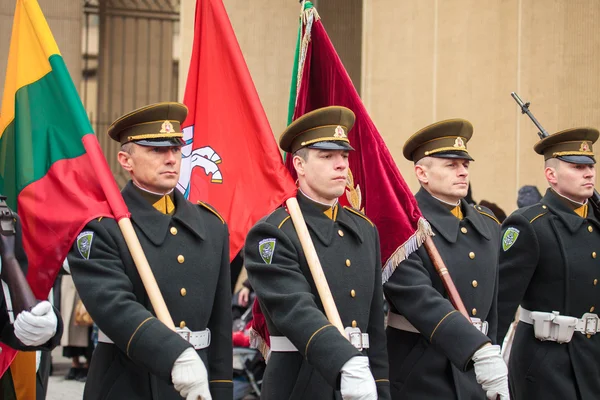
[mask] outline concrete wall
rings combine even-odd
[[[531,150],[537,140],[536,129],[526,116],[521,115],[509,92],[516,91],[524,99],[532,102],[531,110],[549,133],[576,126],[589,125],[600,128],[600,114],[598,110],[600,83],[600,39],[597,34],[600,3],[593,0],[479,0],[418,0],[400,2],[393,0],[365,0],[364,40],[363,99],[406,179],[415,191],[418,186],[411,163],[403,159],[401,149],[405,140],[419,129],[438,120],[455,117],[468,118],[474,125],[475,133],[468,147],[476,160],[471,169],[473,196],[478,201],[484,199],[498,203],[508,213],[516,207],[516,191],[524,184],[536,184],[543,193],[547,185],[543,176],[543,159]]]
[[[81,79],[81,38],[83,11],[83,5],[81,0],[37,0],[46,18],[76,87],[78,87]],[[0,93],[3,93],[4,83],[6,73],[7,61],[12,30],[16,1],[4,0],[0,2]]]

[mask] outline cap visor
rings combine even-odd
[[[185,143],[182,138],[164,138],[162,139],[144,139],[136,141],[133,141],[133,143],[143,146],[154,147],[164,147],[183,146]]]
[[[596,162],[594,158],[590,156],[576,155],[571,155],[569,156],[563,156],[557,157],[559,160],[570,163],[575,164],[595,164]]]
[[[458,151],[456,152],[444,152],[436,153],[429,156],[437,158],[458,159],[464,159],[472,161],[474,161],[474,159],[467,153],[462,151]]]
[[[347,142],[343,141],[323,141],[321,142],[317,142],[306,147],[314,149],[329,150],[344,150],[351,151],[355,149]]]

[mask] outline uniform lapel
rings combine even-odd
[[[199,239],[204,240],[206,233],[206,228],[202,223],[203,219],[198,218],[198,213],[197,206],[185,199],[183,195],[178,190],[174,190],[176,210],[172,218],[182,225],[188,228],[190,232],[197,236]]]
[[[465,212],[464,219],[469,221],[469,223],[473,226],[475,230],[479,232],[481,236],[487,240],[491,240],[491,233],[489,229],[484,222],[484,218],[488,218],[483,216],[474,208],[479,206],[472,206],[467,204],[464,200],[461,200],[462,207]]]
[[[571,233],[575,233],[581,226],[584,223],[585,219],[576,214],[559,196],[550,189],[548,189],[541,203],[547,206],[563,223],[570,231]],[[591,207],[588,210],[588,217],[594,213],[590,213]],[[595,222],[598,223],[597,219]]]
[[[441,236],[447,241],[451,243],[455,243],[457,239],[458,235],[460,221],[439,201],[431,196],[425,189],[421,188],[415,196],[419,205],[419,207],[423,215]]]
[[[335,222],[326,216],[315,204],[300,193],[299,193],[297,197],[302,213],[308,227],[326,247],[331,244],[333,236]]]

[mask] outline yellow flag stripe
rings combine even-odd
[[[55,54],[61,55],[45,18],[36,0],[17,0],[13,25],[4,90],[0,115],[0,138],[5,131],[6,127],[14,120],[16,92],[21,88],[37,81],[52,70],[49,61],[49,57]]]

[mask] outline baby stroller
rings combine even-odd
[[[234,400],[251,400],[260,398],[262,379],[265,368],[265,363],[263,357],[257,349],[253,349],[249,347],[249,336],[248,331],[250,323],[252,319],[252,306],[245,308],[237,304],[237,296],[234,296],[232,303],[233,323],[233,372]],[[254,300],[252,296],[249,302],[250,306]]]

